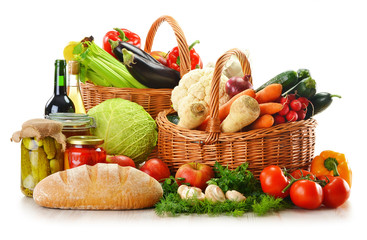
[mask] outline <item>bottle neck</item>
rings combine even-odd
[[[57,95],[66,95],[67,93],[67,86],[66,71],[65,66],[56,66],[55,70],[54,83],[54,94]]]

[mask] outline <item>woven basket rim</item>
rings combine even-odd
[[[224,141],[242,141],[267,137],[277,135],[281,133],[294,131],[292,130],[297,129],[304,127],[317,127],[317,122],[314,118],[310,118],[310,119],[291,122],[281,124],[273,126],[269,128],[257,129],[241,132],[230,133],[226,133],[220,132],[218,140],[219,142]],[[167,115],[177,113],[172,109],[168,109],[160,112],[157,116],[156,121],[159,128],[164,128],[164,130],[170,132],[174,132],[180,136],[188,139],[188,135],[195,135],[196,141],[205,141],[209,134],[209,132],[198,130],[194,130],[181,127],[171,122],[167,119]]]

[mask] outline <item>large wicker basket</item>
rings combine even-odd
[[[293,169],[300,168],[305,169],[309,168],[314,153],[316,120],[311,119],[277,125],[270,128],[233,133],[221,133],[218,112],[219,80],[224,66],[227,61],[232,55],[236,55],[240,61],[245,74],[251,74],[250,65],[244,53],[237,49],[233,49],[228,51],[217,60],[211,87],[210,114],[209,131],[190,130],[180,127],[172,123],[167,119],[167,115],[174,114],[174,110],[170,109],[165,110],[159,113],[156,120],[159,128],[158,141],[158,157],[164,160],[168,165],[173,174],[182,164],[193,161],[207,164],[213,166],[216,161],[223,165],[233,169],[247,161],[249,164],[249,168],[257,178],[264,167],[275,164],[288,169]]]
[[[144,108],[154,119],[159,112],[165,109],[169,109],[171,105],[171,95],[172,89],[150,89],[121,88],[97,86],[87,81],[85,84],[81,84],[81,91],[84,104],[87,111],[93,107],[108,99],[115,98],[123,98],[135,102],[144,107]],[[177,21],[170,16],[160,16],[152,25],[147,35],[144,51],[150,52],[151,50],[155,34],[161,24],[165,21],[169,24],[174,32],[179,49],[180,63],[180,73],[181,77],[189,71],[191,65],[190,61],[189,48],[184,34]]]

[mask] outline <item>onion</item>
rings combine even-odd
[[[253,85],[250,83],[249,78],[250,80],[250,75],[246,75],[242,78],[243,77],[231,77],[226,83],[226,92],[229,96],[231,98],[237,94],[247,89],[253,89]]]

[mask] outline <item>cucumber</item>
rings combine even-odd
[[[171,122],[177,125],[179,121],[179,118],[177,114],[175,115],[167,115],[167,119]]]
[[[310,99],[311,104],[309,104],[306,115],[306,119],[307,119],[323,111],[328,108],[331,104],[333,100],[334,97],[342,98],[341,97],[340,95],[336,95],[325,92],[321,92],[316,94]]]
[[[257,92],[263,89],[267,86],[271,84],[277,83],[282,85],[282,92],[284,93],[298,83],[297,73],[294,71],[289,70],[281,73],[271,79],[256,89],[256,93]]]
[[[300,82],[290,89],[282,94],[284,96],[288,95],[289,94],[296,94],[300,97],[305,97],[308,99],[312,98],[316,93],[316,81],[310,77],[308,77],[304,79],[300,81]]]

